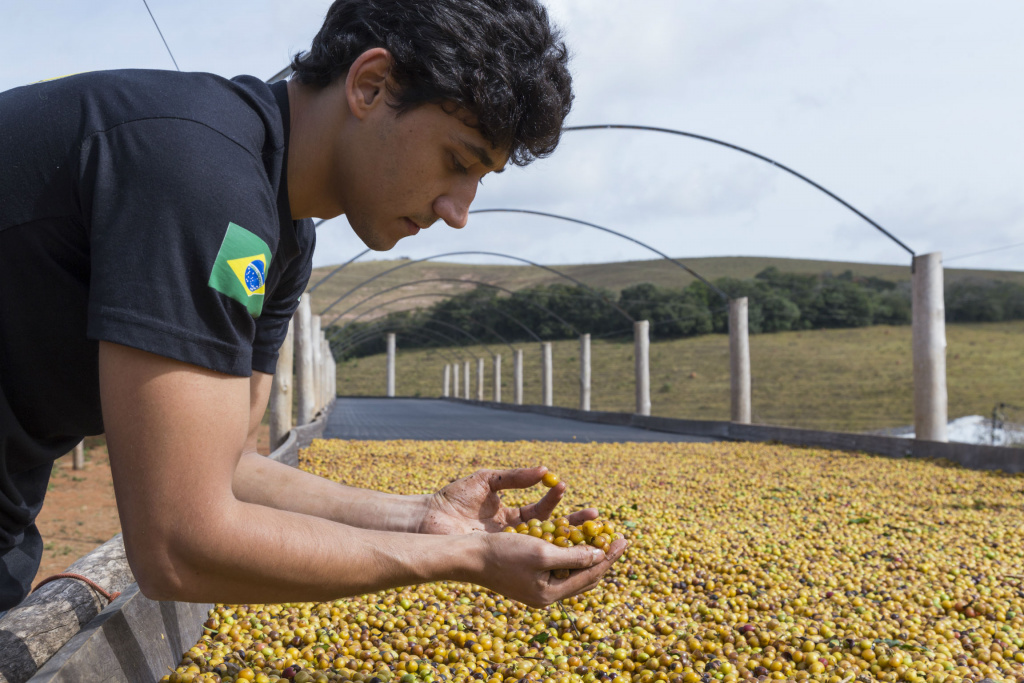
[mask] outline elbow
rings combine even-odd
[[[181,573],[176,568],[181,565],[181,559],[174,557],[171,543],[159,541],[152,538],[140,543],[137,539],[126,539],[125,548],[129,566],[140,591],[146,598],[156,601],[189,601],[185,583],[181,579]]]
[[[209,536],[198,529],[194,536],[185,534],[179,529],[151,529],[130,537],[125,533],[125,548],[128,562],[140,591],[146,598],[156,601],[204,602],[210,600],[208,585],[210,577],[202,568],[211,566],[208,548],[196,540]]]
[[[135,577],[141,593],[147,598],[154,601],[185,601],[179,585],[175,583],[171,577],[147,570],[142,572],[135,572]]]
[[[148,514],[133,516],[133,521],[123,525],[125,549],[128,563],[141,593],[147,598],[157,601],[213,602],[223,587],[223,547],[226,539],[231,538],[232,520],[236,518],[231,501],[227,500],[188,506],[171,515],[148,509]]]

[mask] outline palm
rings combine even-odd
[[[421,529],[424,533],[445,534],[461,534],[479,531],[499,531],[506,525],[504,521],[511,511],[503,505],[499,494],[490,490],[485,481],[475,475],[470,477],[453,482],[433,495]]]
[[[565,491],[565,485],[561,484],[551,489],[537,502],[519,507],[508,507],[503,504],[499,491],[511,488],[526,488],[537,484],[544,475],[545,467],[504,471],[484,470],[450,484],[432,495],[419,530],[423,533],[440,534],[463,534],[477,532],[497,532],[510,525],[515,525],[533,518],[545,519],[550,516]],[[575,524],[597,516],[596,510],[588,509],[571,514],[569,518]]]

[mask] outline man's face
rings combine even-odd
[[[477,130],[467,124],[460,112],[450,113],[439,105],[427,104],[400,115],[390,106],[376,107],[360,124],[362,128],[355,144],[349,146],[343,159],[336,159],[337,192],[349,222],[357,234],[369,248],[380,251],[389,250],[400,240],[429,227],[439,219],[455,228],[463,228],[467,221],[469,209],[483,176],[490,172],[502,172],[508,155],[491,147]]]

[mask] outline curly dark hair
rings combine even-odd
[[[554,152],[573,99],[567,49],[560,32],[550,24],[546,10],[537,0],[334,0],[309,51],[297,54],[291,63],[298,82],[323,88],[345,74],[358,56],[371,48],[387,48],[393,59],[390,72],[395,92],[389,92],[391,105],[402,113],[428,103],[465,110],[472,116],[472,123],[494,148],[509,151],[511,164],[522,166]]]

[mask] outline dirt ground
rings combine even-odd
[[[44,505],[37,519],[37,524],[44,541],[43,557],[33,585],[47,577],[63,571],[76,560],[121,531],[115,500],[107,450],[103,437],[86,438],[85,469],[75,471],[72,467],[72,459],[70,453],[55,462]],[[265,454],[269,452],[269,426],[262,425],[258,441],[258,452]]]

